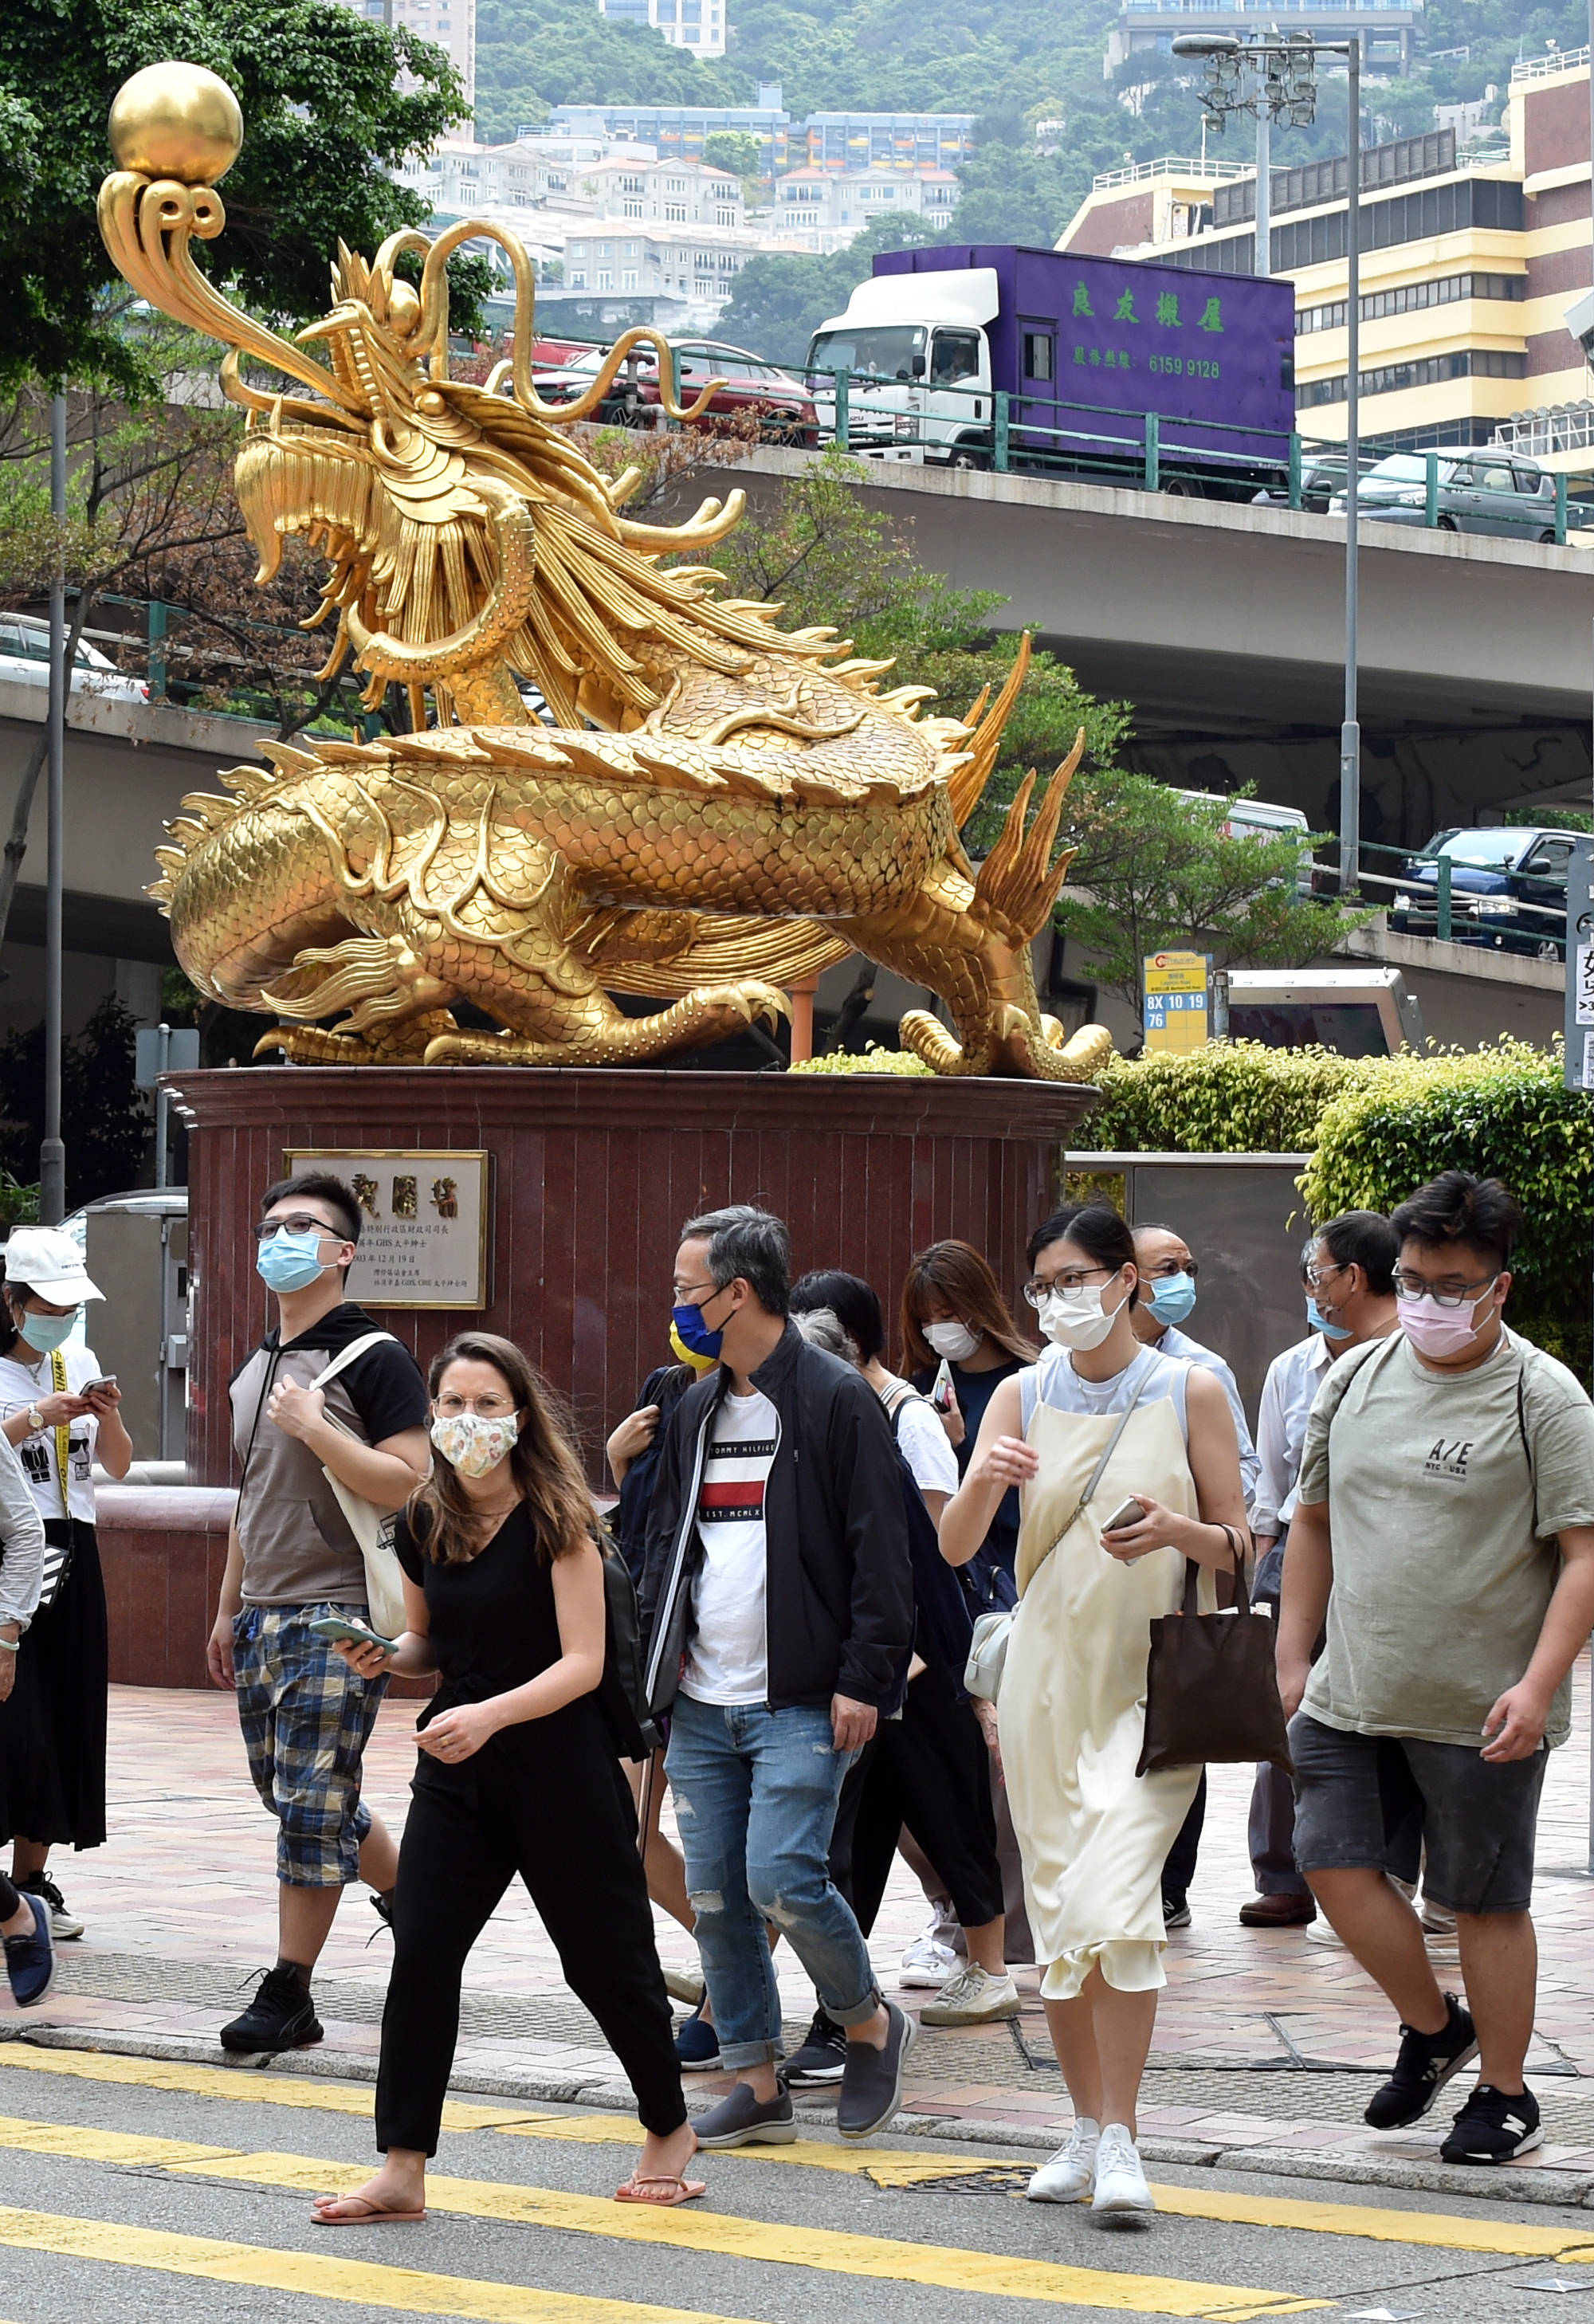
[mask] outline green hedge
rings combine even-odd
[[[1096,1076],[1103,1098],[1081,1124],[1076,1136],[1080,1150],[1191,1152],[1303,1152],[1316,1145],[1318,1124],[1327,1105],[1375,1075],[1382,1060],[1353,1060],[1315,1047],[1284,1052],[1252,1041],[1232,1041],[1182,1056],[1147,1055],[1129,1061],[1115,1055]]]

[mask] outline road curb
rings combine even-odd
[[[1226,2147],[1218,2143],[1146,2136],[1138,2146],[1147,2163],[1358,2185],[1479,2200],[1594,2209],[1594,2174],[1535,2166],[1473,2169],[1368,2153],[1258,2146]],[[239,2056],[198,2038],[96,2031],[41,2022],[0,2022],[0,2043],[219,2067],[246,2076],[253,2072],[375,2084],[378,2061],[357,2053],[308,2051]],[[634,2111],[634,2096],[625,2084],[528,2070],[500,2074],[468,2068],[450,2079],[450,2094],[539,2105],[575,2105],[630,2115]],[[1049,2153],[1057,2144],[1055,2130],[978,2118],[899,2113],[889,2126],[891,2135],[1008,2150],[1019,2153]],[[808,2103],[794,2093],[796,2120],[816,2130],[834,2128],[834,2105]],[[717,2101],[717,2094],[687,2092],[688,2113],[699,2115]]]

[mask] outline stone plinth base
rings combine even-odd
[[[1058,1149],[1096,1097],[1093,1089],[1012,1081],[674,1071],[281,1067],[218,1070],[171,1076],[174,1099],[190,1131],[192,1327],[189,1458],[192,1473],[207,1485],[236,1482],[228,1428],[227,1380],[270,1322],[269,1299],[255,1272],[253,1226],[262,1190],[282,1172],[284,1148],[488,1148],[495,1157],[488,1305],[477,1313],[387,1310],[379,1318],[427,1360],[453,1332],[471,1324],[513,1337],[572,1402],[596,1485],[604,1436],[631,1409],[646,1372],[668,1357],[671,1266],[683,1219],[731,1200],[761,1203],[789,1222],[797,1269],[839,1265],[870,1278],[891,1318],[910,1254],[941,1237],[963,1237],[986,1253],[1010,1295],[1017,1292],[1026,1237],[1052,1204]]]

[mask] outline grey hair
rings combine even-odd
[[[858,1342],[845,1329],[834,1308],[820,1307],[800,1314],[793,1318],[797,1330],[810,1343],[854,1365],[861,1360]]]
[[[681,1241],[702,1240],[708,1243],[706,1266],[717,1289],[740,1277],[748,1283],[760,1305],[768,1314],[784,1318],[788,1311],[791,1268],[791,1248],[788,1230],[780,1219],[752,1204],[734,1204],[688,1219],[681,1228]]]

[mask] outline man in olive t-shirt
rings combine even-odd
[[[1277,1669],[1296,1772],[1298,1861],[1331,1924],[1400,2012],[1402,2040],[1395,2071],[1365,2110],[1374,2127],[1396,2128],[1419,2119],[1451,2077],[1479,2055],[1480,2080],[1441,2148],[1447,2162],[1501,2163],[1542,2144],[1539,2108],[1522,2075],[1534,2015],[1537,1954],[1530,1913],[1536,1815],[1548,1748],[1568,1737],[1570,1669],[1594,1624],[1594,1407],[1571,1371],[1503,1327],[1519,1210],[1502,1185],[1449,1171],[1396,1211],[1398,1332],[1342,1359],[1325,1378],[1308,1424],[1282,1596]],[[1424,1810],[1426,1895],[1455,1911],[1469,2008],[1437,1987],[1415,1914],[1381,1869],[1386,1815],[1414,1801]],[[1326,1620],[1327,1649],[1312,1668],[1311,1646]]]

